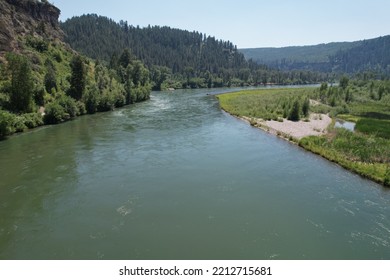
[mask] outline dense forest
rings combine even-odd
[[[144,62],[151,72],[151,78],[154,89],[175,88],[193,88],[252,85],[272,83],[277,84],[297,84],[314,83],[328,79],[328,75],[306,71],[290,71],[286,72],[272,69],[264,65],[259,65],[251,60],[247,61],[243,55],[232,42],[219,40],[205,34],[166,27],[150,26],[143,28],[133,26],[124,21],[118,23],[108,18],[92,14],[79,17],[74,17],[60,24],[66,35],[65,40],[76,50],[88,56],[105,62],[112,66],[112,59],[117,57],[124,48],[129,48],[133,56]]]
[[[264,48],[244,49],[238,50],[244,54],[247,59],[252,59],[257,62],[282,70],[308,70],[339,74],[345,73],[348,74],[360,74],[365,72],[368,76],[380,78],[390,76],[390,54],[389,50],[390,42],[390,35],[368,40],[352,42],[322,44],[313,46],[274,48]]]

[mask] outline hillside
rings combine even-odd
[[[113,108],[148,99],[150,91],[149,72],[143,64],[129,55],[126,50],[122,50],[119,57],[114,61],[115,67],[108,68],[101,64],[79,54],[62,41],[64,34],[60,28],[58,20],[60,10],[45,0],[41,1],[33,0],[0,0],[0,139],[16,132],[20,132],[46,124],[54,124],[70,120],[87,113],[112,110]]]
[[[390,36],[386,36],[373,39],[353,42],[346,42],[323,44],[311,46],[302,46],[278,48],[264,48],[242,49],[238,50],[248,59],[252,59],[258,63],[263,64],[283,70],[303,69],[315,71],[353,74],[365,71],[372,71],[377,73],[389,75],[390,55],[389,49],[390,41]]]
[[[60,10],[46,1],[1,0],[0,3],[1,18],[0,16],[0,56],[4,56],[5,52],[19,52],[23,47],[21,39],[29,36],[43,38],[53,40],[63,38],[63,33],[59,27],[58,18],[60,14]]]
[[[93,58],[110,63],[112,58],[118,56],[122,48],[129,48],[133,55],[144,62],[152,72],[152,79],[156,89],[171,87],[189,87],[193,88],[204,87],[238,86],[251,84],[268,83],[309,83],[323,80],[323,77],[312,73],[282,73],[266,66],[247,61],[232,42],[219,40],[214,37],[194,31],[192,32],[168,27],[150,26],[145,28],[135,27],[123,21],[118,23],[106,17],[95,15],[85,15],[78,17],[73,17],[60,25],[66,34],[65,40],[75,49]]]
[[[184,72],[186,67],[193,67],[197,69],[213,71],[217,68],[224,68],[226,69],[246,66],[246,62],[244,57],[230,41],[224,42],[198,32],[190,32],[178,29],[168,27],[150,26],[146,28],[135,27],[124,22],[117,23],[110,19],[102,16],[92,15],[86,15],[79,17],[74,17],[61,24],[62,29],[66,32],[66,41],[72,46],[93,58],[97,58],[109,61],[113,54],[117,54],[126,47],[130,47],[133,54],[147,65],[163,65],[173,69],[174,72]]]

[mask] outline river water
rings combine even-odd
[[[188,90],[171,92],[154,92],[148,101],[111,112],[82,117],[61,125],[46,127],[13,137],[0,143],[0,259],[390,259],[390,192],[375,183],[368,181],[300,148],[257,129],[221,111],[214,94],[225,90]]]

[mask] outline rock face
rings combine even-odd
[[[60,14],[60,10],[46,1],[30,0],[0,0],[0,56],[6,52],[13,51],[18,51],[20,48],[20,39],[27,35],[49,39],[63,39],[63,33],[59,26],[58,19]]]

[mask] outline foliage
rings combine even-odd
[[[114,69],[110,69],[98,62],[94,62],[87,58],[76,55],[68,49],[62,45],[48,42],[48,49],[42,52],[35,50],[28,50],[27,54],[7,54],[7,64],[1,66],[0,87],[1,129],[0,139],[8,135],[45,124],[57,124],[87,113],[93,113],[110,110],[128,104],[150,99],[150,90],[149,71],[139,60],[133,60],[131,53],[128,57],[126,69],[119,65]],[[43,118],[41,112],[45,112]]]
[[[314,90],[309,88],[302,88],[298,89],[288,88],[289,89],[284,88],[282,89],[266,89],[243,91],[233,93],[218,95],[221,107],[225,110],[234,115],[241,116],[260,118],[267,120],[271,119],[276,120],[283,118],[288,118],[298,120],[304,116],[301,109],[308,100],[307,96]]]
[[[58,101],[55,101],[46,106],[45,114],[44,119],[45,124],[55,124],[63,122],[70,119],[70,115],[66,113],[64,108],[60,105]]]
[[[219,40],[214,37],[197,32],[191,32],[167,27],[151,26],[144,28],[134,27],[123,21],[117,23],[105,17],[94,15],[86,15],[79,17],[75,17],[64,22],[61,26],[67,35],[66,39],[69,44],[77,50],[109,64],[111,68],[116,69],[120,66],[125,69],[130,61],[139,60],[143,62],[150,71],[153,89],[163,89],[168,87],[181,88],[189,88],[233,86],[274,83],[279,84],[296,84],[313,83],[328,79],[328,76],[303,70],[299,71],[285,72],[271,69],[263,65],[258,65],[252,61],[247,61],[232,42]],[[128,48],[132,49],[124,53],[123,50]]]
[[[293,103],[292,107],[288,116],[288,119],[292,121],[299,121],[300,119],[300,107],[299,100],[295,100]]]
[[[366,134],[376,135],[376,136],[388,139],[390,139],[390,118],[389,120],[385,120],[369,118],[362,118],[357,121],[355,128],[358,131],[362,132]]]
[[[43,125],[43,120],[41,114],[37,113],[29,113],[20,115],[16,115],[6,111],[0,109],[0,139],[2,139],[9,135],[10,135],[16,132],[22,132],[28,128],[34,128]]]
[[[329,138],[325,136],[318,137],[314,136],[307,137],[300,140],[299,145],[330,160],[338,163],[344,167],[376,181],[381,183],[385,183],[386,171],[389,167],[390,152],[390,141],[386,139],[372,137],[362,134],[354,133],[344,129],[335,129],[333,133],[333,137]]]
[[[70,82],[69,95],[73,98],[80,101],[84,93],[86,84],[86,72],[83,60],[81,56],[77,55],[73,59],[71,63],[71,75]]]
[[[46,69],[46,73],[44,78],[44,82],[45,88],[47,92],[51,92],[53,89],[57,91],[58,90],[57,81],[57,72],[54,64],[51,59],[47,59],[45,63]]]
[[[340,79],[339,85],[344,91],[347,88],[349,81],[348,77],[344,76],[343,75]]]
[[[27,45],[32,48],[39,52],[43,52],[48,51],[49,47],[49,42],[43,39],[31,36],[27,36],[26,41]]]
[[[22,116],[24,119],[24,125],[28,128],[30,129],[35,128],[44,124],[42,115],[39,113],[29,113],[27,114],[23,114]]]
[[[14,53],[10,53],[6,56],[7,58],[8,66],[6,71],[9,77],[9,106],[10,110],[18,113],[23,112],[33,112],[33,90],[34,86],[33,84],[31,67],[29,62],[26,57]]]
[[[15,115],[10,113],[6,111],[0,110],[0,139],[1,139],[15,132],[15,129],[13,125],[15,121]]]

